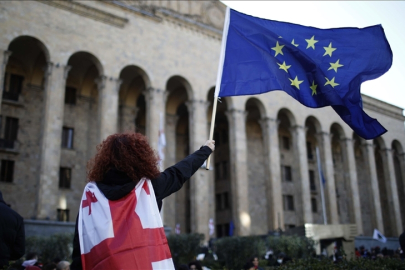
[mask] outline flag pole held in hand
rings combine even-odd
[[[211,121],[210,135],[209,139],[213,141],[213,135],[215,123],[216,111],[217,107],[218,97],[220,90],[222,75],[222,69],[224,61],[225,54],[226,40],[227,40],[228,28],[225,26],[229,25],[229,14],[230,10],[227,6],[224,24],[224,28],[223,32],[221,48],[220,57],[218,68],[216,84],[214,96],[214,100],[212,116]],[[206,166],[206,170],[209,170],[210,166],[210,159],[211,155],[207,160]]]

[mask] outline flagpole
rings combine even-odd
[[[221,81],[222,77],[223,63],[224,63],[225,51],[226,43],[228,32],[230,12],[230,8],[228,6],[226,9],[226,13],[225,17],[224,24],[222,39],[220,56],[217,75],[216,85],[214,95],[214,99],[213,110],[211,120],[210,135],[209,140],[212,140],[214,131],[216,113],[219,94]],[[209,170],[210,166],[210,161],[211,155],[210,155],[207,160],[206,165],[206,170]]]
[[[326,210],[324,194],[324,188],[323,186],[324,184],[322,180],[322,176],[321,163],[319,151],[318,147],[316,147],[316,151],[318,167],[318,171],[320,183],[321,193],[322,207],[324,224],[327,225],[327,221]]]
[[[209,138],[209,140],[211,140],[213,139],[213,135],[215,123],[216,113],[217,108],[217,104],[218,98],[215,98],[214,96],[213,113],[212,111],[211,124]],[[211,155],[210,155],[207,160],[206,166],[206,170],[209,170],[210,166],[210,161]]]

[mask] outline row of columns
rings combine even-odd
[[[52,217],[54,212],[53,206],[57,204],[57,185],[60,163],[61,147],[61,136],[63,123],[65,85],[70,66],[49,63],[48,67],[45,73],[45,100],[43,118],[41,150],[41,167],[38,183],[38,190],[36,206],[37,218]],[[230,146],[232,190],[233,213],[238,235],[250,235],[250,228],[247,163],[246,120],[246,111],[233,109],[227,112],[230,123]],[[267,187],[269,227],[274,229],[284,227],[282,204],[280,162],[278,135],[278,120],[264,117],[261,121],[264,134],[265,158],[268,165],[268,176]],[[121,80],[102,76],[97,81],[99,93],[98,125],[100,142],[110,134],[117,132],[118,110],[118,99]],[[191,208],[192,231],[201,232],[207,235],[208,229],[206,222],[210,218],[209,203],[213,198],[209,188],[214,184],[206,181],[210,178],[207,171],[201,170],[195,175],[191,185],[191,193],[193,198]],[[299,161],[300,175],[302,192],[303,218],[304,223],[311,223],[312,219],[306,147],[306,137],[305,126],[295,126],[295,137],[294,144]],[[146,132],[152,147],[157,148],[159,130],[160,112],[155,108],[164,108],[165,100],[165,91],[149,87],[145,92],[147,105],[146,118]],[[207,105],[205,101],[193,100],[188,104],[190,115],[190,149],[198,149],[208,137],[206,113]],[[331,224],[338,224],[338,218],[330,137],[328,133],[321,133],[321,139],[325,173],[327,180],[328,211]],[[345,139],[347,165],[349,170],[350,185],[352,192],[352,207],[359,234],[363,232],[361,219],[359,193],[352,139]],[[383,226],[373,143],[366,143],[368,165],[373,196],[376,225],[383,232]],[[385,152],[390,192],[391,191],[395,216],[395,229],[398,234],[402,229],[402,224],[394,168],[391,152],[388,148]],[[11,52],[3,51],[0,55],[0,85],[3,92],[3,81],[8,58]]]

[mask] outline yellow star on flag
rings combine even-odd
[[[299,81],[297,77],[297,75],[294,80],[293,80],[289,78],[290,82],[291,80],[291,85],[297,87],[300,91],[299,85],[304,81]]]
[[[331,69],[335,70],[336,74],[337,73],[337,69],[345,65],[342,65],[339,63],[340,59],[338,59],[336,63],[330,63],[331,66],[330,67],[328,70],[332,70]]]
[[[285,61],[284,60],[283,64],[276,63],[281,67],[279,69],[285,70],[288,74],[288,69],[292,66],[290,65],[286,65]]]
[[[317,85],[314,84],[314,81],[313,81],[311,86],[310,87],[312,90],[312,97],[315,93],[316,96],[317,92],[316,91]]]
[[[317,41],[319,40],[315,40],[313,35],[311,38],[312,39],[305,39],[308,44],[306,49],[309,49],[307,48],[312,47],[314,50],[315,48],[315,43],[319,42]]]
[[[325,51],[324,55],[322,56],[329,55],[331,58],[332,56],[332,52],[336,50],[337,49],[332,47],[332,43],[330,43],[328,47],[324,47]]]
[[[295,44],[294,42],[294,38],[291,43],[293,45],[296,47],[300,46],[298,45],[300,44]]]
[[[336,86],[340,84],[334,82],[335,78],[334,76],[330,81],[327,77],[325,77],[326,81],[327,81],[324,86],[329,85],[330,85],[334,88]]]
[[[286,45],[279,45],[278,41],[277,40],[276,47],[272,47],[271,49],[275,51],[275,56],[277,56],[279,54],[283,55],[282,48]]]

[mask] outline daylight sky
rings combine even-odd
[[[393,53],[393,64],[390,70],[379,78],[363,83],[361,87],[362,93],[405,109],[405,1],[221,1],[226,5],[240,12],[262,18],[293,23],[320,28],[353,27],[364,27],[378,24],[382,25]]]

